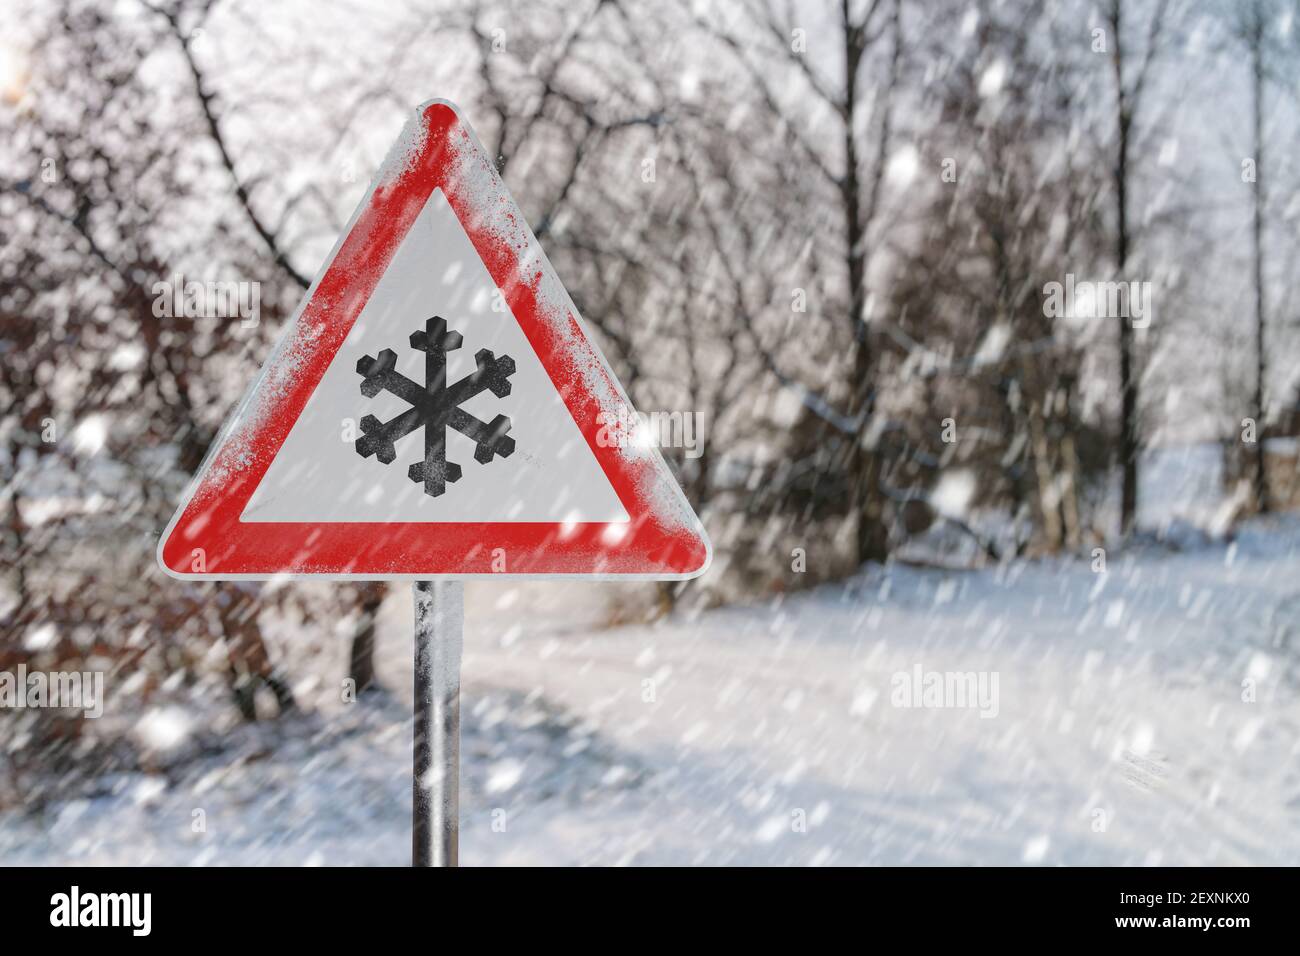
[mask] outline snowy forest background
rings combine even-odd
[[[1300,4],[1290,0],[870,0],[325,2],[5,0],[0,10],[0,669],[103,670],[109,695],[103,719],[55,710],[0,711],[0,862],[405,862],[409,805],[410,591],[405,585],[195,584],[162,576],[153,549],[183,489],[323,261],[411,109],[433,96],[456,101],[489,151],[638,410],[692,413],[705,428],[701,456],[664,449],[715,543],[713,570],[684,585],[472,583],[467,592],[463,862],[1123,862],[1297,862],[1300,850],[1295,628],[1300,626],[1298,490],[1300,317],[1294,305],[1300,210]],[[891,703],[891,676],[916,667],[1002,675],[997,716]],[[261,321],[155,316],[154,284],[174,276],[260,283]],[[1046,308],[1047,287],[1067,279],[1150,283],[1148,320]]]

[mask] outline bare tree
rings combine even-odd
[[[815,195],[825,189],[833,198],[839,220],[837,232],[825,237],[829,253],[842,269],[838,287],[827,285],[833,302],[816,312],[841,338],[840,351],[848,355],[838,387],[799,383],[822,447],[835,449],[818,467],[842,476],[849,490],[841,497],[857,527],[854,551],[858,562],[884,560],[889,550],[879,458],[871,439],[877,397],[874,375],[878,354],[871,325],[869,286],[880,216],[884,207],[883,185],[886,161],[894,144],[894,109],[903,70],[904,54],[901,0],[842,1],[830,9],[802,11],[827,21],[815,27],[801,25],[790,8],[779,11],[763,0],[741,3],[733,17],[699,18],[698,22],[732,54],[770,120],[784,132],[789,149],[769,158],[782,166],[780,187],[790,196]],[[751,333],[769,371],[784,385],[796,383],[801,377],[756,328]],[[830,37],[839,74],[831,75],[808,47]],[[842,403],[831,399],[832,391],[842,394]]]
[[[1251,194],[1251,246],[1254,311],[1253,341],[1254,353],[1252,412],[1258,432],[1252,462],[1252,483],[1255,507],[1262,513],[1270,510],[1264,436],[1267,414],[1266,406],[1268,315],[1265,260],[1267,200],[1265,177],[1270,165],[1266,162],[1265,101],[1269,84],[1286,82],[1277,69],[1286,57],[1273,33],[1282,13],[1281,5],[1270,0],[1250,0],[1232,9],[1229,28],[1234,40],[1248,52],[1251,128],[1251,146],[1250,161],[1253,178]]]
[[[6,271],[0,282],[0,302],[16,310],[0,332],[7,342],[26,343],[22,360],[5,374],[6,407],[28,410],[12,433],[19,444],[44,451],[46,482],[69,482],[84,497],[111,494],[120,533],[142,543],[162,525],[176,500],[170,482],[159,480],[159,451],[184,475],[197,467],[224,410],[208,401],[225,362],[259,346],[282,313],[271,288],[263,298],[264,328],[250,331],[231,321],[211,321],[159,311],[155,284],[180,270],[184,255],[157,221],[172,196],[185,192],[179,173],[193,157],[194,146],[159,124],[185,122],[160,104],[141,71],[142,51],[155,47],[158,34],[141,20],[115,19],[87,5],[68,3],[49,10],[39,19],[38,67],[20,116],[19,133],[7,143],[0,180],[0,201],[23,226],[15,251],[30,258],[31,271]],[[145,586],[153,570],[152,549],[109,546],[103,519],[77,510],[31,534],[23,519],[21,487],[32,483],[17,445],[8,460],[15,490],[9,522],[27,570],[42,570],[17,582],[29,602],[4,636],[19,637],[34,608],[57,606],[68,625],[122,594],[138,591],[138,623],[151,634],[165,634],[178,606],[189,609],[201,639],[225,641],[232,654],[231,687],[237,698],[250,679],[272,688],[285,707],[293,697],[277,675],[257,618],[257,607],[209,585],[160,590]],[[73,426],[93,426],[113,464],[82,460]],[[68,591],[53,568],[84,574],[82,587]],[[239,260],[249,248],[233,240],[223,252],[223,261]],[[67,293],[76,289],[75,322],[67,307]],[[124,642],[130,633],[114,629],[112,639]],[[77,543],[88,546],[81,556],[69,552]],[[41,429],[58,436],[37,443]]]
[[[1109,28],[1110,55],[1115,93],[1114,123],[1115,137],[1111,170],[1115,217],[1114,234],[1114,264],[1117,277],[1122,281],[1130,264],[1135,237],[1132,209],[1136,132],[1135,123],[1143,106],[1153,67],[1168,37],[1166,17],[1169,5],[1167,0],[1157,0],[1148,20],[1145,41],[1139,54],[1129,35],[1128,15],[1134,5],[1128,0],[1107,0],[1102,14]],[[1120,533],[1127,536],[1133,529],[1137,518],[1139,483],[1139,458],[1141,447],[1139,416],[1139,377],[1133,328],[1127,316],[1117,316],[1119,354],[1120,413],[1118,455],[1121,472]]]

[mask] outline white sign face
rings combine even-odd
[[[429,198],[241,515],[242,522],[435,522],[458,521],[567,522],[626,522],[629,516],[480,258],[440,188]],[[385,391],[370,399],[362,395],[358,361],[388,348],[397,353],[396,369],[417,383],[424,383],[424,354],[410,347],[409,338],[436,314],[464,338],[460,348],[447,353],[447,383],[454,383],[475,371],[475,354],[483,348],[516,361],[509,394],[501,399],[489,391],[480,392],[460,407],[485,423],[502,413],[510,419],[515,452],[485,464],[474,460],[475,441],[448,428],[446,458],[461,465],[462,477],[434,498],[408,476],[408,465],[424,458],[420,429],[396,441],[397,460],[388,466],[356,452],[360,418],[369,413],[386,422],[408,410],[406,402]]]

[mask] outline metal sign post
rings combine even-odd
[[[459,806],[460,680],[464,615],[463,584],[459,581],[417,581],[414,586],[415,624],[414,686],[413,809],[412,866],[458,866]]]

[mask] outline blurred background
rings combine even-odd
[[[455,101],[479,135],[637,408],[691,416],[701,444],[663,450],[714,539],[715,565],[702,579],[670,584],[473,583],[468,589],[463,863],[1278,863],[1300,859],[1294,629],[1300,625],[1300,386],[1295,264],[1300,226],[1300,5],[1292,0],[844,0],[345,2],[3,0],[0,23],[0,669],[104,673],[105,713],[0,707],[0,863],[405,863],[408,848],[411,602],[407,585],[187,583],[161,575],[153,551],[185,485],[296,308],[411,110],[433,96]],[[896,676],[916,669],[1001,675],[998,713],[899,704]],[[258,319],[166,313],[156,284],[184,280],[256,284]]]

